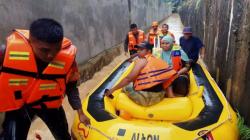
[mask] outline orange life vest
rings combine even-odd
[[[43,74],[38,74],[37,67],[34,54],[30,45],[27,39],[29,36],[29,30],[16,30],[7,38],[7,42],[5,54],[2,67],[0,71],[0,112],[9,111],[18,109],[27,104],[34,108],[39,108],[43,107],[52,108],[58,108],[61,106],[69,76],[67,75],[70,70],[75,58],[76,52],[76,47],[73,46],[70,40],[64,38],[61,50],[57,55],[48,65],[42,73]]]
[[[172,69],[166,62],[161,59],[156,58],[152,55],[151,54],[146,56],[147,62],[146,66],[141,70],[139,75],[134,82],[134,89],[138,91],[141,90],[147,89],[159,84],[163,83],[165,88],[169,86],[173,80],[173,77],[177,74],[175,70]]]
[[[172,65],[174,70],[179,71],[182,67],[182,66],[181,51],[179,46],[175,45],[174,45],[171,51],[171,55]]]
[[[150,29],[148,37],[148,41],[152,46],[154,43],[155,36],[156,37],[159,35],[160,31],[158,28],[157,31],[155,31],[152,29]]]
[[[139,44],[145,40],[145,38],[144,31],[140,30],[138,30],[139,33],[138,36],[137,40],[131,31],[128,33],[128,37],[129,41],[128,46],[129,50],[136,50],[138,49],[134,47]]]

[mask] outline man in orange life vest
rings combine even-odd
[[[152,53],[152,44],[151,46],[148,42],[144,42],[138,45],[137,44],[138,50],[138,57],[139,57],[135,62],[134,66],[130,73],[115,86],[109,90],[106,90],[105,95],[110,97],[111,94],[116,90],[122,88],[131,100],[132,100],[136,103],[143,106],[149,106],[155,104],[159,102],[165,97],[165,92],[169,91],[168,87],[176,77],[177,74],[175,70],[174,70],[164,61],[153,56]],[[168,96],[169,92],[167,92]],[[163,89],[167,90],[165,91]]]
[[[158,22],[154,21],[153,23],[152,21],[152,26],[150,27],[152,27],[149,32],[148,36],[148,40],[149,44],[154,45],[155,40],[154,42],[155,39],[160,33],[161,32],[159,28],[158,27]]]
[[[134,23],[130,25],[130,30],[127,35],[124,43],[124,47],[125,55],[127,55],[128,50],[130,54],[131,55],[136,54],[137,52],[137,48],[135,46],[139,44],[145,40],[145,36],[144,31],[138,29],[136,23],[135,25]]]
[[[76,85],[79,78],[79,75],[75,59],[76,53],[76,48],[69,39],[63,37],[63,28],[59,23],[52,19],[43,18],[37,20],[32,23],[29,30],[14,30],[12,34],[7,38],[7,42],[3,57],[1,58],[0,89],[0,112],[5,112],[5,119],[3,123],[3,131],[0,137],[0,139],[9,140],[22,140],[26,139],[32,121],[37,114],[46,124],[56,139],[65,140],[70,140],[71,137],[68,131],[68,126],[64,110],[62,107],[62,103],[65,92],[68,96],[69,102],[75,111],[77,109],[80,121],[86,125],[90,124],[89,120],[82,110],[81,102],[79,96],[79,92]]]

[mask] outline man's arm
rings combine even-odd
[[[199,40],[197,42],[199,43],[197,44],[199,49],[200,58],[203,59],[204,59],[205,52],[205,48],[203,43],[202,42],[198,37],[197,39]]]
[[[79,91],[77,87],[77,81],[74,81],[67,83],[66,88],[66,93],[68,97],[68,100],[71,106],[74,110],[78,110],[82,108],[81,100],[80,99],[79,95]]]
[[[112,93],[118,89],[119,89],[127,85],[131,82],[138,76],[140,72],[147,63],[147,60],[145,59],[139,59],[135,64],[133,68],[130,73],[115,86],[109,90],[107,91],[106,91],[105,95],[108,96],[112,94]]]
[[[204,59],[205,53],[205,47],[204,46],[200,48],[200,58],[203,59]]]
[[[79,80],[80,76],[78,70],[76,62],[74,62],[69,73],[67,77],[67,82],[68,80],[66,87],[66,93],[68,97],[68,100],[71,106],[74,110],[77,110],[80,122],[84,123],[85,125],[89,125],[90,123],[90,121],[88,117],[84,114],[82,110],[82,106],[81,101],[79,95],[79,91],[77,87],[77,80]]]
[[[179,75],[181,75],[187,73],[191,68],[191,61],[183,61],[182,64],[183,62],[183,67],[176,73]]]

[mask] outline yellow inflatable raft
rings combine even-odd
[[[91,120],[91,126],[87,127],[79,122],[78,116],[76,115],[72,129],[72,138],[79,140],[104,140],[108,139],[119,140],[238,140],[237,115],[230,106],[223,94],[204,66],[197,64],[190,71],[190,91],[188,97],[167,98],[155,105],[148,107],[143,107],[136,104],[129,99],[121,90],[118,90],[113,94],[115,98],[111,99],[103,96],[104,94],[104,90],[110,88],[125,76],[126,76],[133,66],[133,65],[126,61],[116,67],[112,73],[93,90],[83,102],[83,108],[84,112]]]

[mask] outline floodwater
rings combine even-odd
[[[83,83],[79,86],[80,95],[81,99],[84,99],[91,90],[97,85],[98,85],[99,81],[102,81],[103,77],[104,77],[112,72],[113,68],[115,67],[127,58],[129,56],[125,56],[123,52],[122,54],[117,57],[108,65],[104,67],[98,72],[93,76],[93,78]],[[39,134],[43,140],[52,140],[54,139],[48,128],[47,129],[46,125],[38,118],[33,121],[33,122],[30,129],[28,137],[28,140],[32,140],[36,139],[35,134]],[[183,26],[181,22],[180,18],[178,14],[173,14],[160,24],[167,23],[169,26],[169,31],[170,31],[175,35],[176,43],[179,43],[179,39],[182,34]],[[76,112],[72,110],[67,100],[68,99],[65,99],[63,105],[63,106],[65,110],[69,126],[69,132],[73,121],[74,117],[76,114]]]

